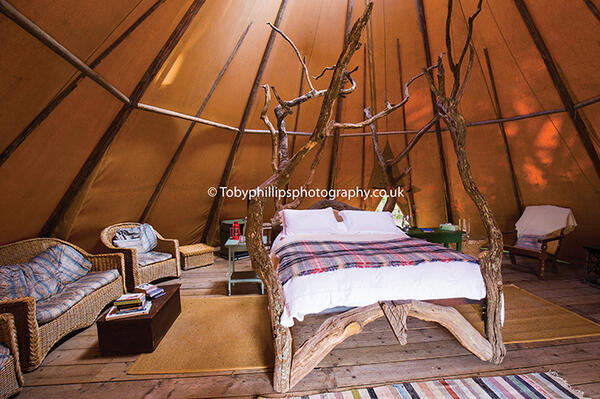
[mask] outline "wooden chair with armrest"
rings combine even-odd
[[[535,258],[539,260],[539,265],[537,274],[540,279],[544,278],[545,269],[548,262],[552,262],[551,266],[553,270],[557,270],[556,264],[564,235],[565,229],[561,229],[556,235],[552,235],[549,237],[537,239],[537,242],[541,244],[540,250],[518,246],[517,243],[510,245],[504,244],[504,250],[508,251],[512,265],[516,265],[516,260],[515,255],[518,255],[530,258]]]
[[[537,274],[540,279],[544,277],[546,266],[550,261],[553,270],[557,270],[556,265],[563,238],[574,229],[577,224],[570,209],[549,205],[536,205],[527,207],[515,225],[516,230],[510,233],[516,236],[513,244],[504,244],[504,250],[508,251],[512,265],[516,263],[515,255],[538,259],[539,263]]]

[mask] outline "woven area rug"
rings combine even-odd
[[[596,336],[600,336],[600,325],[569,310],[546,300],[514,285],[504,285],[505,307],[505,322],[503,328],[504,343],[524,343]],[[456,307],[465,318],[483,334],[484,325],[481,319],[481,307],[469,305],[461,305]]]
[[[133,374],[155,374],[209,372],[250,369],[267,369],[273,366],[273,349],[266,295],[248,295],[225,297],[182,297],[182,312],[154,352],[140,355],[128,373]],[[503,330],[504,343],[519,343],[565,339],[600,335],[600,325],[513,285],[504,286],[506,308],[506,318]],[[472,305],[461,305],[456,308],[482,333],[483,329],[479,308]]]
[[[274,360],[270,321],[270,317],[267,310],[267,297],[259,295],[248,295],[244,296],[216,297],[181,297],[182,311],[154,352],[146,354],[141,354],[128,372],[130,374],[151,374],[209,372],[228,370],[259,369],[272,368]]]
[[[397,384],[370,388],[354,389],[341,392],[322,393],[314,395],[293,397],[285,397],[289,399],[447,399],[547,399],[561,399],[565,398],[576,399],[585,398],[582,393],[574,390],[564,380],[553,373],[532,373],[528,374],[503,376],[440,380]]]

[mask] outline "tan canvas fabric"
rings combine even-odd
[[[195,115],[243,31],[252,22],[252,27],[203,112],[201,117],[239,127],[270,31],[265,22],[274,20],[282,1],[206,0],[188,29],[144,94],[142,102]],[[123,105],[91,80],[85,78],[1,166],[0,171],[1,243],[37,236],[86,160]],[[89,250],[100,250],[98,234],[103,227],[125,220],[138,220],[189,126],[190,122],[136,110],[130,114],[56,231],[59,235]],[[600,180],[577,131],[566,113],[557,113],[504,124],[523,205],[548,204],[571,208],[580,225],[564,241],[564,255],[582,258],[584,244],[598,244]],[[497,118],[483,48],[489,51],[503,116],[508,117],[564,107],[545,66],[513,2],[499,0],[485,0],[472,37],[476,55],[461,110],[468,122]],[[147,218],[160,231],[184,244],[201,241],[213,199],[206,190],[219,184],[236,133],[197,124]],[[0,151],[4,149],[76,73],[75,69],[4,16],[0,20],[0,50],[4,55],[0,61]],[[531,0],[525,1],[575,103],[599,95],[600,84],[595,61],[600,53],[600,27],[585,2],[554,0],[545,8]],[[86,62],[96,57],[153,4],[154,0],[102,2],[76,1],[30,3],[16,0],[11,3]],[[399,69],[400,57],[403,83],[427,66],[414,1],[376,1],[372,17],[376,110],[402,99]],[[334,64],[342,47],[348,1],[288,1],[280,27],[296,44],[306,61],[311,77]],[[193,0],[164,2],[96,68],[101,75],[129,96]],[[520,214],[515,200],[505,145],[498,124],[468,128],[467,148],[474,176],[493,209],[502,231],[511,231]],[[419,226],[431,227],[447,221],[437,136],[428,132],[410,154],[411,176]],[[269,177],[271,143],[268,135],[244,134],[231,172],[230,187],[253,188]],[[370,136],[341,138],[336,165],[335,188],[354,188],[368,183],[375,164]],[[260,83],[274,85],[285,99],[298,95],[302,70],[288,44],[277,37]],[[441,134],[453,217],[470,219],[472,234],[484,232],[476,209],[465,193],[457,171],[453,144],[447,131]],[[362,47],[351,61],[358,90],[343,100],[342,121],[362,120],[364,105],[372,106],[370,85]],[[411,99],[404,109],[407,129],[418,129],[433,116],[427,84],[422,78],[410,87]],[[444,48],[446,7],[433,0],[424,1],[433,61]],[[305,104],[287,120],[287,129],[312,132],[321,104],[319,99]],[[478,1],[455,0],[451,32],[457,52],[466,32],[466,20]],[[578,110],[590,132],[595,150],[599,151],[600,103]],[[332,138],[328,138],[312,187],[327,188],[332,154]],[[226,197],[219,219],[245,217],[246,201]],[[265,129],[259,117],[263,104],[263,89],[259,89],[249,114],[247,129]],[[403,130],[404,118],[400,111],[377,122],[379,131]],[[382,149],[387,143],[396,155],[405,147],[404,135],[380,136]],[[312,154],[298,167],[291,180],[291,188],[302,185],[312,161]],[[373,209],[379,201],[352,199],[349,204]],[[289,137],[296,150],[306,142],[306,136]],[[354,1],[353,20],[363,11],[364,3]],[[313,83],[317,89],[327,87],[329,74]],[[267,203],[266,218],[273,213],[273,201]],[[405,159],[398,167],[402,171],[409,165]],[[320,198],[305,200],[304,208]],[[362,133],[354,129],[340,134]]]

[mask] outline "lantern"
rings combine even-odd
[[[235,240],[239,240],[241,234],[240,230],[240,226],[238,222],[236,221],[235,221],[232,226],[231,231],[231,238]]]

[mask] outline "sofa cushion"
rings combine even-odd
[[[138,253],[138,262],[139,266],[145,266],[172,258],[172,254],[168,253],[159,252],[153,251],[145,253]]]
[[[112,282],[118,278],[119,274],[117,270],[113,269],[108,271],[91,272],[76,281],[69,284],[60,292],[48,299],[41,301],[36,304],[36,317],[39,325],[43,324],[53,320],[63,314],[87,295],[100,288]]]
[[[53,320],[64,313],[74,305],[78,303],[84,296],[82,292],[78,290],[71,290],[65,289],[59,293],[43,301],[38,302],[36,305],[36,318],[39,325],[41,325]]]
[[[62,287],[81,278],[89,272],[92,266],[91,262],[86,259],[83,255],[71,246],[63,244],[58,245],[47,249],[52,252],[57,260],[55,273]]]
[[[0,299],[9,299],[27,296],[33,297],[36,302],[48,298],[56,293],[62,288],[56,273],[56,266],[59,261],[52,246],[28,261],[18,264],[13,264],[5,265],[0,267]]]
[[[115,280],[120,276],[119,272],[115,268],[110,270],[97,272],[91,272],[87,275],[76,281],[70,284],[67,288],[70,290],[78,290],[82,291],[85,296],[100,288],[107,285]]]
[[[113,239],[113,243],[116,247],[123,248],[131,248],[135,249],[140,253],[145,253],[150,251],[157,246],[157,237],[154,230],[151,225],[144,223],[139,226],[128,228],[123,228],[116,231]]]

